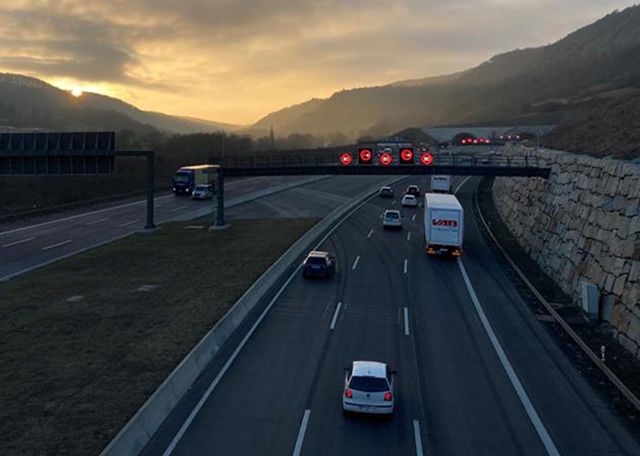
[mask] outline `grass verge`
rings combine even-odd
[[[134,236],[54,264],[0,285],[0,366],[0,396],[2,400],[0,411],[0,455],[48,454],[98,454],[198,341],[226,312],[241,295],[287,248],[316,223],[317,219],[293,220],[239,220],[226,230],[213,232],[189,229],[195,223],[168,223],[154,233]]]

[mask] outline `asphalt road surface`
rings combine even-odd
[[[146,215],[146,200],[133,200],[119,203],[26,220],[0,224],[0,281],[56,260],[143,229]],[[312,183],[288,189],[230,209],[227,213],[227,220],[238,218],[324,216],[347,199],[356,195],[374,183],[388,181],[390,177],[370,176],[351,178],[344,176],[331,176]],[[155,219],[157,224],[171,220],[186,220],[213,209],[213,201],[194,201],[187,197],[169,194],[155,198]],[[231,181],[225,184],[225,197],[227,202],[239,197],[252,195],[278,185],[303,181],[309,177],[282,176],[278,177],[258,177]]]
[[[235,349],[253,322],[246,322],[213,362],[159,430],[145,450],[145,455],[301,455],[542,455],[640,455],[640,446],[590,387],[530,311],[497,264],[495,254],[482,237],[472,214],[472,192],[475,180],[468,181],[458,193],[466,212],[465,251],[461,261],[430,258],[425,255],[422,223],[423,209],[403,208],[404,228],[401,232],[383,232],[379,216],[386,208],[399,206],[399,194],[409,182],[426,188],[426,178],[413,177],[395,185],[396,199],[371,199],[342,222],[320,247],[334,253],[338,260],[338,274],[329,281],[309,281],[296,274],[276,297],[272,308],[241,350]],[[340,408],[345,367],[354,360],[380,360],[396,368],[396,413],[391,420],[343,415]]]

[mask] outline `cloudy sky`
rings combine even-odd
[[[271,111],[315,97],[326,97],[338,90],[448,73],[475,66],[498,52],[550,43],[608,13],[632,5],[633,0],[279,0],[0,0],[0,72],[11,72],[35,76],[66,90],[76,86],[121,98],[141,108],[232,123],[249,124]]]

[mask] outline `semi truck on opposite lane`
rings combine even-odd
[[[214,191],[214,182],[218,165],[193,165],[179,168],[174,175],[172,181],[172,185],[173,193],[177,195],[184,194],[191,195],[196,186],[201,185],[208,185]]]
[[[460,256],[462,252],[464,225],[464,214],[463,209],[457,198],[453,194],[425,193],[424,213],[425,247],[426,253],[430,255],[445,255]]]

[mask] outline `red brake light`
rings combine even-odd
[[[351,390],[350,389],[346,389],[344,394],[346,398],[352,398],[353,395]]]
[[[391,392],[386,392],[384,395],[384,400],[386,401],[390,401],[392,400],[392,396]]]

